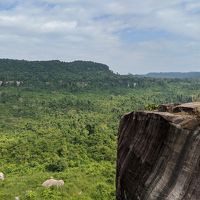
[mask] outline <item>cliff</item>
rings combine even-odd
[[[122,118],[119,129],[118,142],[117,165],[117,175],[116,179],[117,195],[117,200],[165,200],[200,200],[200,126],[199,113],[200,103],[196,102],[197,103],[191,103],[179,105],[161,105],[157,111],[149,112],[133,112],[126,115]]]

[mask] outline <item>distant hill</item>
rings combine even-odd
[[[158,73],[149,73],[143,76],[146,76],[144,77],[159,78],[177,78],[181,79],[190,78],[200,78],[200,72],[183,72],[185,73],[177,72],[162,72]]]
[[[38,89],[53,90],[63,90],[71,92],[75,92],[93,90],[102,91],[100,90],[124,91],[125,89],[140,88],[145,88],[161,86],[162,88],[169,83],[182,81],[177,79],[170,79],[173,78],[179,78],[200,77],[200,73],[191,73],[190,76],[183,73],[150,73],[145,76],[131,75],[123,75],[117,74],[111,71],[107,65],[99,63],[89,61],[85,61],[63,62],[58,60],[44,61],[32,61],[20,60],[4,59],[0,59],[0,87],[21,87],[25,89],[32,90]],[[161,78],[171,78],[169,79],[163,79]]]
[[[108,69],[110,68],[106,65],[89,61],[82,61],[66,62],[62,62],[57,60],[47,61],[34,61],[18,60],[4,59],[0,59],[0,80],[4,79],[11,80],[11,79],[28,81],[29,80],[34,80],[51,81],[56,79],[60,79],[75,80],[84,78],[89,79],[105,76],[112,76],[113,72]]]
[[[92,89],[103,89],[123,87],[129,88],[139,86],[138,81],[140,78],[135,77],[132,75],[122,75],[116,74],[111,71],[107,65],[99,63],[89,61],[85,61],[63,62],[57,60],[47,61],[32,61],[20,60],[4,59],[0,59],[0,86],[18,86],[27,88],[32,89],[32,88],[59,89],[65,89],[69,91],[83,90]],[[141,81],[140,85],[144,84]]]

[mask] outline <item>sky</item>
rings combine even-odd
[[[103,63],[109,65],[110,69],[121,74],[141,74],[151,72],[155,72],[178,71],[182,72],[193,71],[200,71],[200,0],[173,0],[169,1],[163,0],[65,0],[0,0],[0,57],[4,58],[34,60],[60,60],[69,62],[75,60],[88,60]]]

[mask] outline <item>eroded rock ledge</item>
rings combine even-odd
[[[149,112],[133,112],[128,114],[123,117],[120,124],[118,140],[117,171],[116,183],[118,200],[189,200],[200,200],[200,121],[199,119],[200,103],[196,102],[179,105],[161,105],[157,111]]]

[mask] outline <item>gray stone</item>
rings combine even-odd
[[[52,187],[53,186],[60,187],[64,185],[64,181],[62,180],[57,180],[52,178],[47,180],[41,185],[44,187]]]
[[[0,180],[4,180],[5,179],[5,175],[1,172],[0,173]]]

